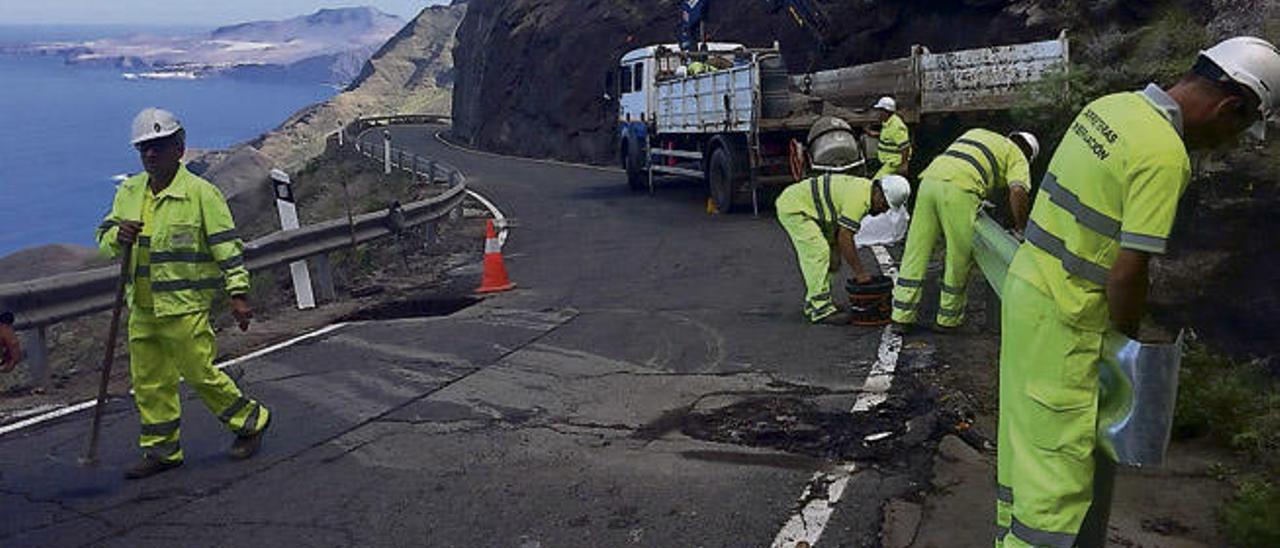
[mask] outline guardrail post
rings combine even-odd
[[[323,302],[331,303],[337,301],[332,266],[328,254],[320,254],[310,258],[308,262],[314,270],[314,275],[312,278],[312,282],[319,299]]]
[[[436,222],[433,221],[424,223],[423,233],[424,237],[422,246],[424,251],[430,251],[431,246],[436,242],[438,230]]]
[[[343,133],[344,128],[340,121],[337,124],[337,138],[338,146],[340,149],[343,145],[344,139]]]
[[[392,158],[391,135],[388,130],[383,130],[384,150],[384,175],[390,175],[392,172]]]
[[[48,360],[48,352],[46,326],[42,326],[22,331],[23,338],[22,347],[24,355],[24,363],[27,369],[30,388],[42,388],[46,386],[50,377],[50,372]]]
[[[297,214],[296,205],[289,176],[281,170],[273,169],[270,174],[274,187],[282,231],[289,231],[298,229],[300,225]],[[290,263],[290,269],[296,297],[297,306],[300,310],[313,309],[316,305],[306,260]]]
[[[429,183],[434,184],[436,181],[437,164],[435,160],[428,160],[427,173],[427,179]]]

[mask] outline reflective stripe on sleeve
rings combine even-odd
[[[242,254],[218,262],[219,269],[227,270],[244,265],[244,258]]]
[[[179,280],[157,281],[152,281],[152,292],[169,292],[185,290],[218,289],[222,287],[224,283],[223,278],[208,278],[210,279],[190,280]]]
[[[1067,272],[1098,284],[1105,285],[1107,280],[1109,269],[1073,254],[1066,247],[1064,241],[1041,228],[1032,220],[1028,225],[1025,235],[1027,242],[1055,257],[1060,261]]]
[[[238,239],[235,229],[232,229],[221,232],[210,234],[207,238],[207,243],[209,246],[213,246]]]
[[[1167,248],[1167,239],[1151,236],[1127,232],[1122,232],[1120,236],[1120,246],[1124,248],[1158,254],[1162,254],[1166,252]]]
[[[1078,223],[1103,236],[1113,240],[1118,238],[1121,228],[1121,222],[1088,206],[1081,202],[1077,195],[1059,184],[1054,173],[1046,173],[1041,186],[1041,190],[1048,193],[1051,202],[1073,215]]]

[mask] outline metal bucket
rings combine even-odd
[[[1170,437],[1178,386],[1178,373],[1183,351],[1183,335],[1180,331],[1176,342],[1162,344],[1140,343],[1116,332],[1110,332],[1105,340],[1099,375],[1101,389],[1098,420],[1099,445],[1110,458],[1120,464],[1138,467],[1157,466],[1163,464]]]

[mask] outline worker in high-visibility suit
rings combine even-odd
[[[814,124],[808,136],[810,164],[820,173],[787,187],[775,202],[779,220],[793,242],[806,289],[803,313],[813,323],[844,325],[851,321],[851,314],[836,307],[831,295],[831,274],[839,270],[841,257],[848,263],[857,283],[868,283],[872,277],[860,261],[853,238],[865,216],[878,214],[905,203],[911,191],[907,180],[897,176],[889,176],[876,182],[843,173],[859,164],[860,154],[851,128],[844,120],[826,116]]]
[[[151,108],[141,111],[134,120],[132,142],[140,155],[145,170],[120,184],[110,212],[97,231],[97,243],[106,254],[118,257],[126,246],[133,246],[131,275],[128,280],[128,342],[132,384],[141,421],[140,438],[142,461],[125,472],[128,479],[144,478],[182,465],[184,456],[179,441],[180,411],[179,379],[185,379],[208,408],[236,436],[229,453],[233,458],[244,459],[256,454],[271,417],[267,407],[244,395],[227,374],[211,365],[217,350],[209,318],[215,294],[224,289],[230,296],[230,308],[242,331],[247,329],[253,314],[247,300],[249,280],[242,253],[242,245],[225,199],[216,187],[188,171],[180,161],[185,149],[185,133],[179,120],[167,111]]]
[[[903,120],[896,112],[896,102],[892,97],[886,96],[879,99],[873,107],[877,113],[882,126],[878,131],[872,130],[868,133],[878,138],[877,151],[877,156],[880,166],[874,175],[874,180],[879,180],[887,175],[899,175],[904,177],[908,176],[908,168],[912,150],[908,128]]]
[[[1029,166],[1039,152],[1038,140],[1028,132],[1016,132],[1006,136],[984,129],[968,130],[923,170],[912,221],[908,230],[902,263],[894,290],[892,319],[898,332],[907,331],[916,321],[926,270],[936,242],[941,236],[945,244],[945,267],[940,285],[941,293],[935,322],[941,328],[955,328],[963,323],[967,301],[966,290],[972,263],[974,224],[981,202],[996,190],[1007,188],[1015,226],[1020,232],[1025,225],[1030,207]]]
[[[1116,93],[1093,101],[1077,116],[1053,155],[1021,243],[1004,282],[999,391],[997,546],[1104,546],[1114,464],[1097,449],[1099,393],[1098,365],[1106,332],[1114,329],[1135,340],[1147,297],[1149,257],[1165,252],[1179,199],[1192,174],[1187,150],[1213,147],[1231,141],[1250,126],[1260,138],[1266,117],[1280,107],[1280,50],[1257,38],[1231,38],[1202,52],[1191,70],[1167,91],[1153,84],[1140,92]]]

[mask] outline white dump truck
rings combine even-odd
[[[732,43],[703,43],[688,53],[675,44],[654,45],[631,50],[621,58],[613,83],[618,102],[618,157],[633,190],[654,190],[655,177],[674,176],[695,178],[707,182],[710,198],[721,213],[748,203],[758,212],[760,189],[794,182],[792,142],[802,142],[809,127],[822,115],[837,115],[858,128],[879,123],[869,106],[885,94],[896,98],[900,115],[910,124],[928,114],[1007,109],[1023,100],[1022,87],[1068,66],[1068,43],[1064,33],[1054,40],[934,54],[916,45],[908,57],[801,75],[789,74],[777,46],[760,49]]]

